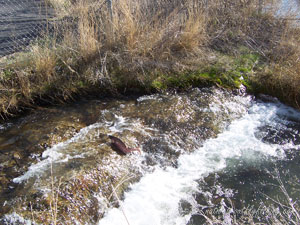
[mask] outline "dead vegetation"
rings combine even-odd
[[[56,11],[59,22],[54,22],[55,32],[47,35],[44,39],[33,43],[29,52],[1,60],[5,65],[0,71],[0,97],[1,115],[5,116],[18,113],[21,109],[30,108],[42,101],[49,103],[64,101],[83,94],[114,94],[128,92],[148,93],[168,85],[166,77],[174,77],[180,81],[192,71],[205,72],[216,65],[221,55],[237,58],[244,54],[240,49],[246,50],[247,54],[259,54],[259,67],[255,68],[254,75],[250,80],[257,90],[277,96],[294,106],[298,107],[299,95],[298,85],[299,81],[299,28],[292,25],[287,21],[275,17],[276,1],[263,1],[265,5],[269,3],[267,12],[257,0],[231,1],[162,0],[158,1],[142,0],[124,0],[112,1],[110,6],[109,1],[91,0],[49,0]],[[220,67],[217,71],[224,71]]]

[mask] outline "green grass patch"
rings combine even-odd
[[[169,74],[158,74],[151,84],[151,88],[152,88],[158,91],[164,91],[170,89],[178,89],[182,90],[187,89],[191,87],[198,87],[215,85],[221,87],[229,89],[235,89],[239,88],[243,84],[250,91],[254,90],[251,82],[251,78],[255,73],[257,69],[261,69],[262,65],[258,66],[259,58],[258,54],[251,53],[247,53],[242,55],[238,57],[227,56],[222,56],[219,61],[213,64],[197,70],[192,71],[192,70],[185,71],[181,73]],[[224,64],[224,57],[226,58],[226,64]]]

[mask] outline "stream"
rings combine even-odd
[[[110,225],[183,225],[218,224],[300,224],[299,210],[300,170],[300,112],[281,103],[277,99],[267,96],[253,97],[241,92],[233,92],[215,88],[196,88],[187,92],[158,94],[143,96],[130,96],[121,98],[85,99],[63,106],[42,107],[21,117],[0,124],[0,224],[87,224]],[[3,10],[0,10],[0,31],[0,56],[19,49],[20,39],[26,45],[44,29],[45,20],[38,0],[27,0],[18,8],[14,8],[18,1],[0,1]],[[111,148],[108,135],[113,135],[123,140],[127,146],[140,149],[142,153],[134,152],[123,156]],[[283,0],[278,15],[297,14],[299,2]],[[39,27],[29,34],[24,28]]]
[[[186,224],[191,225],[215,223],[224,224],[250,223],[251,221],[269,224],[285,220],[278,215],[284,214],[292,220],[297,221],[288,203],[299,201],[300,123],[300,112],[281,103],[277,100],[268,96],[257,98],[241,93],[227,91],[215,88],[196,88],[187,92],[134,96],[117,99],[88,99],[64,106],[41,108],[20,118],[9,121],[0,125],[0,205],[0,224],[62,224],[157,225]],[[134,152],[123,156],[111,148],[108,135],[113,135],[123,140],[127,146],[141,149],[142,153]]]

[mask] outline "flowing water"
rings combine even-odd
[[[190,221],[191,215],[196,214],[200,206],[194,195],[203,191],[198,181],[212,173],[226,170],[227,176],[232,176],[244,169],[253,168],[256,170],[253,175],[265,164],[271,164],[276,161],[285,159],[285,152],[290,149],[299,149],[299,136],[297,139],[297,145],[293,144],[294,137],[298,136],[298,131],[293,129],[289,130],[291,136],[285,140],[284,137],[277,136],[277,132],[284,132],[282,129],[287,129],[290,124],[297,120],[299,130],[299,113],[280,104],[255,102],[250,107],[247,113],[240,118],[236,120],[222,133],[215,138],[207,140],[202,146],[197,147],[193,153],[181,155],[178,160],[178,168],[169,167],[165,169],[156,168],[155,171],[144,176],[139,183],[132,185],[131,191],[125,194],[125,198],[122,204],[122,208],[116,208],[109,210],[105,218],[101,220],[99,224],[127,224],[123,214],[124,212],[130,224],[147,225],[151,220],[151,224],[186,224]],[[219,196],[233,197],[235,189],[231,191],[227,190],[219,190]],[[181,202],[189,206],[188,212],[182,213]],[[269,132],[274,133],[272,137],[268,137],[271,141],[266,141]],[[235,181],[236,183],[243,179]],[[231,220],[225,221],[224,224]],[[251,179],[255,180],[255,176]]]
[[[45,224],[57,221],[62,224],[121,224],[142,225],[203,224],[213,220],[222,220],[221,224],[233,224],[235,220],[243,219],[251,213],[254,221],[272,224],[279,210],[284,210],[283,204],[298,200],[299,196],[297,189],[299,184],[300,112],[282,104],[275,99],[265,96],[260,101],[252,97],[213,88],[192,89],[185,93],[160,94],[122,99],[86,100],[70,106],[42,109],[22,118],[1,125],[0,147],[1,151],[1,222],[5,224]],[[108,134],[121,138],[130,147],[139,147],[143,154],[133,153],[124,156],[117,153],[109,145]],[[266,209],[275,209],[268,215]],[[282,192],[284,185],[288,197]],[[292,214],[292,209],[284,212]],[[280,200],[282,205],[275,203]]]

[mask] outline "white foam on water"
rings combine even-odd
[[[43,152],[42,156],[42,160],[37,163],[30,166],[26,172],[22,175],[13,179],[13,182],[20,183],[32,177],[38,177],[49,168],[52,163],[67,163],[70,159],[79,158],[84,158],[88,153],[88,151],[83,151],[79,149],[70,148],[71,143],[84,143],[90,141],[94,141],[96,135],[90,133],[94,130],[98,128],[107,128],[108,134],[113,134],[117,132],[122,132],[125,130],[132,129],[146,136],[150,136],[150,131],[154,132],[157,130],[143,126],[139,120],[132,121],[127,118],[118,115],[114,115],[116,119],[114,122],[109,121],[102,123],[97,123],[93,124],[81,129],[75,136],[68,140],[64,142],[59,143],[48,149]],[[104,111],[101,113],[105,113],[105,109]]]
[[[35,225],[36,223],[30,220],[24,218],[18,214],[14,212],[13,213],[4,215],[4,216],[1,220],[2,223],[7,224],[16,224],[31,225]]]
[[[145,127],[138,119],[135,119],[135,121],[133,121],[120,115],[117,115],[115,114],[116,121],[114,122],[106,122],[106,125],[110,131],[110,134],[119,133],[117,132],[122,132],[125,130],[133,130],[145,136],[149,136],[151,134],[148,132],[157,132],[158,130],[154,128],[149,127]]]
[[[12,123],[6,123],[4,124],[0,124],[0,131],[5,130],[11,126],[12,126]]]
[[[117,120],[117,121],[112,123],[110,122],[107,123],[112,125],[109,128],[110,131],[113,132],[122,132],[123,130],[128,128],[127,123],[128,125],[126,118],[122,117],[124,116],[115,115],[115,116]]]
[[[64,142],[57,144],[50,148],[49,148],[43,152],[42,156],[43,160],[35,164],[31,165],[26,173],[18,177],[13,179],[13,182],[18,183],[20,183],[32,177],[37,176],[43,172],[54,162],[65,162],[69,160],[69,159],[76,158],[84,157],[84,154],[79,154],[72,156],[70,155],[66,152],[64,150],[70,143],[83,141],[87,134],[92,130],[97,128],[101,126],[101,124],[100,123],[96,123],[81,129],[75,136],[68,140]]]
[[[99,222],[99,225],[127,225],[127,219],[130,225],[181,225],[185,224],[189,221],[190,215],[182,216],[179,211],[179,204],[181,199],[189,199],[197,189],[197,185],[196,180],[206,176],[210,173],[223,169],[227,166],[227,159],[237,158],[241,158],[245,161],[254,162],[262,155],[269,157],[281,158],[285,156],[284,149],[290,146],[264,143],[256,137],[255,133],[259,127],[267,124],[272,126],[279,120],[279,116],[284,116],[289,117],[293,111],[293,117],[299,117],[300,113],[290,108],[278,103],[254,103],[243,117],[232,122],[226,130],[215,138],[207,140],[204,145],[191,154],[183,154],[178,158],[178,168],[168,167],[165,170],[157,166],[154,171],[143,176],[139,182],[132,185],[130,191],[125,193],[124,199],[120,204],[121,208],[111,208]]]
[[[161,99],[161,96],[158,94],[153,94],[151,95],[145,95],[138,98],[137,101],[140,102],[151,100],[156,100],[156,101]]]

